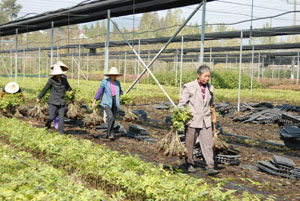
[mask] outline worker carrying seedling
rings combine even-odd
[[[4,97],[6,93],[9,94],[20,94],[23,101],[25,100],[24,97],[24,95],[21,89],[17,83],[15,82],[10,82],[6,84],[1,93],[1,97]]]
[[[214,105],[213,94],[214,87],[209,83],[211,72],[209,67],[205,65],[201,65],[197,71],[197,79],[184,85],[183,93],[179,103],[179,107],[185,107],[189,106],[193,116],[192,120],[187,123],[186,128],[186,144],[187,150],[186,161],[188,165],[188,172],[196,172],[194,167],[193,152],[195,142],[197,137],[201,147],[202,153],[207,164],[206,171],[208,175],[214,175],[220,172],[214,169],[213,150],[213,141],[212,124],[211,120],[216,124],[216,113]]]
[[[111,133],[113,129],[117,112],[120,108],[120,95],[124,95],[121,89],[120,81],[116,80],[117,77],[123,75],[118,72],[118,71],[116,67],[111,67],[110,71],[106,74],[103,74],[108,77],[101,81],[100,87],[94,97],[93,104],[92,102],[92,107],[95,108],[96,106],[96,101],[100,99],[102,97],[100,104],[104,109],[107,116],[107,125],[108,125],[106,137],[112,140],[114,139],[114,135]]]
[[[54,64],[51,68],[51,73],[47,83],[38,96],[36,100],[37,103],[39,103],[41,98],[45,95],[48,90],[50,89],[50,95],[48,101],[48,113],[49,113],[45,126],[50,129],[52,122],[58,114],[59,120],[58,130],[60,134],[64,134],[64,122],[65,106],[66,102],[65,99],[65,95],[66,91],[68,91],[72,90],[67,80],[66,76],[62,75],[66,73],[63,71],[61,66],[57,64]]]

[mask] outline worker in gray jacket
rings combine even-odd
[[[196,140],[198,138],[200,144],[201,150],[207,165],[206,168],[208,175],[214,175],[220,173],[214,169],[213,150],[213,140],[212,125],[211,121],[216,124],[216,112],[214,107],[213,92],[214,88],[209,82],[211,74],[210,67],[203,65],[198,68],[197,75],[197,79],[184,85],[183,93],[178,106],[183,107],[189,106],[193,116],[193,119],[187,124],[186,135],[186,145],[188,153],[187,154],[186,161],[188,164],[188,172],[197,172],[194,168],[193,151]]]
[[[50,128],[52,122],[58,114],[59,120],[58,130],[60,134],[64,134],[64,118],[66,101],[65,100],[65,92],[68,91],[72,90],[67,80],[66,76],[61,76],[66,72],[62,70],[61,66],[55,64],[50,68],[53,69],[50,75],[53,77],[50,77],[47,83],[38,96],[36,100],[37,103],[39,103],[41,98],[45,95],[48,90],[50,89],[50,95],[48,101],[48,114],[49,112],[45,127]]]

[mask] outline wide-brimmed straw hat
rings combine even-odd
[[[69,67],[67,65],[60,61],[59,61],[55,64],[58,65],[61,67],[62,71],[68,71],[69,69]],[[53,66],[52,65],[50,69],[53,70]]]
[[[12,94],[18,92],[19,90],[20,89],[18,84],[14,82],[8,82],[10,83],[6,84],[5,89],[6,92]]]
[[[116,67],[111,67],[110,71],[106,74],[103,75],[108,76],[114,75],[117,76],[121,76],[123,75],[119,73]]]
[[[51,76],[65,74],[65,73],[59,65],[55,64],[51,66],[51,70],[52,68],[50,75]]]

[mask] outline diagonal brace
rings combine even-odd
[[[173,106],[176,107],[175,103],[173,101],[169,96],[162,86],[161,86],[159,82],[148,67],[144,62],[140,56],[132,46],[121,31],[120,30],[117,25],[112,19],[111,21],[114,25],[116,28],[120,33],[125,41],[131,49],[136,55],[138,59],[146,69],[145,68],[145,72],[147,69],[149,73],[161,89],[167,97]],[[130,91],[128,90],[125,92],[127,93]],[[138,78],[137,80],[139,80]]]
[[[176,32],[168,41],[164,46],[157,54],[147,66],[141,58],[140,56],[135,50],[129,42],[124,35],[120,30],[117,24],[112,20],[111,21],[119,32],[125,41],[136,55],[140,62],[144,65],[145,69],[144,70],[133,83],[127,90],[126,92],[127,94],[140,79],[145,73],[147,71],[148,71],[158,85],[168,98],[174,107],[176,107],[175,103],[171,99],[163,88],[150,70],[149,68],[157,59],[161,54],[168,46],[171,42],[178,34],[184,27],[195,14],[201,7],[203,4],[203,2],[201,2],[195,9],[181,26]]]

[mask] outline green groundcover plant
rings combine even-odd
[[[137,157],[129,154],[125,155],[121,155],[117,152],[107,149],[100,145],[93,144],[90,140],[78,140],[70,136],[60,135],[57,133],[49,133],[47,130],[33,127],[16,119],[11,119],[4,117],[0,117],[0,136],[8,141],[16,147],[28,150],[36,156],[41,156],[52,166],[61,168],[69,173],[76,172],[84,178],[95,180],[102,184],[102,188],[106,189],[111,186],[116,191],[123,191],[128,199],[134,198],[136,200],[252,200],[259,200],[259,196],[250,194],[246,192],[239,196],[234,195],[235,191],[223,189],[219,184],[213,185],[206,183],[204,179],[198,179],[185,174],[164,170],[162,165],[156,166],[150,163],[146,163]]]

